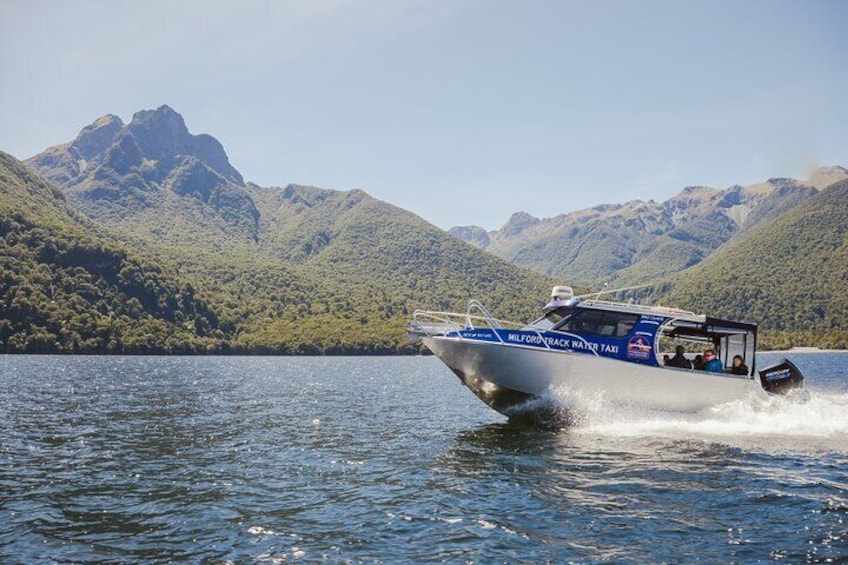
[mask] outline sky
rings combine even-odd
[[[413,212],[441,228],[474,224],[496,230],[517,210],[548,217],[601,204],[640,199],[665,200],[691,184],[721,188],[783,176],[803,178],[817,165],[848,165],[848,33],[848,3],[840,0],[582,1],[379,0],[101,1],[0,0],[0,149],[22,159],[75,137],[81,128],[109,112],[128,122],[136,111],[168,104],[183,116],[190,132],[215,135],[245,179],[266,187],[298,183],[342,190],[358,189]]]

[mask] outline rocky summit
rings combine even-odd
[[[258,211],[245,187],[243,177],[231,164],[221,143],[208,134],[190,134],[182,116],[166,105],[156,109],[136,112],[129,124],[124,124],[117,116],[107,115],[86,126],[72,142],[54,146],[27,160],[28,164],[61,188],[68,198],[92,217],[113,221],[152,206],[162,206],[163,199],[174,197],[192,199],[200,214],[206,214],[255,239],[258,231]]]

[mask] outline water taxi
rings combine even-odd
[[[465,313],[417,310],[408,327],[411,339],[420,340],[487,405],[508,417],[518,414],[536,399],[552,397],[588,401],[597,401],[669,411],[694,412],[729,401],[782,393],[802,386],[803,374],[787,359],[759,371],[756,364],[757,324],[721,319],[675,308],[601,300],[601,293],[576,297],[570,286],[555,286],[540,318],[526,325],[495,319],[479,301],[471,300]],[[665,365],[662,353],[670,345],[683,344],[687,351],[712,351],[721,364],[711,366],[714,372]],[[733,357],[741,357],[742,363],[734,366]]]

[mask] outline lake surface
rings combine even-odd
[[[378,358],[94,357],[0,356],[0,563],[412,563],[666,563],[848,562],[848,353],[789,355],[807,376],[808,399],[726,405],[695,415],[617,411],[606,408],[586,414],[578,425],[557,429],[511,424],[481,403],[434,357]]]

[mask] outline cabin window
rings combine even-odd
[[[543,317],[533,322],[530,327],[536,329],[551,329],[565,318],[575,311],[576,308],[572,306],[563,306],[546,313]]]
[[[628,335],[636,325],[638,315],[618,312],[598,310],[583,310],[562,323],[556,330],[580,334],[585,334],[619,338]]]
[[[546,314],[545,317],[552,325],[555,325],[574,312],[575,308],[573,307],[561,307]]]

